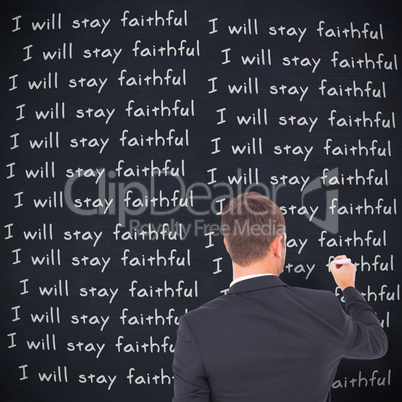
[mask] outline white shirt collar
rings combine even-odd
[[[255,274],[243,276],[238,278],[234,280],[230,283],[230,287],[234,285],[234,284],[239,282],[245,280],[249,279],[264,276],[273,275],[275,274],[268,273],[266,274]]]

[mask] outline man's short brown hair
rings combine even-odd
[[[229,202],[222,211],[221,224],[222,232],[227,243],[228,251],[233,262],[241,266],[246,266],[265,257],[269,250],[271,243],[275,237],[285,235],[286,229],[285,220],[279,207],[271,200],[267,197],[255,192],[250,192],[241,194]]]

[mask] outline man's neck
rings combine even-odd
[[[263,258],[265,259],[258,260],[247,266],[241,266],[233,262],[233,280],[236,280],[242,277],[253,275],[261,275],[265,274],[278,275],[275,268],[272,263],[268,258]]]

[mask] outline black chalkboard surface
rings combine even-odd
[[[332,290],[343,300],[327,269],[334,255],[345,253],[357,264],[357,286],[374,308],[389,337],[389,353],[376,361],[342,361],[333,385],[333,401],[393,401],[401,386],[400,358],[401,354],[401,235],[401,55],[400,14],[393,2],[381,1],[128,1],[1,1],[1,212],[1,397],[8,401],[85,401],[93,397],[100,401],[170,401],[173,395],[172,360],[178,319],[182,314],[225,292],[231,279],[231,264],[223,246],[218,224],[224,203],[243,191],[258,190],[279,204],[288,223],[288,255],[282,279],[290,285]]]

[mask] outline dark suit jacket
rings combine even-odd
[[[277,276],[264,276],[238,282],[231,287],[227,295],[220,297],[181,317],[178,330],[173,365],[175,377],[173,402],[195,401],[230,402],[238,401],[247,402],[323,402],[328,397],[340,358],[372,359],[383,356],[387,349],[387,338],[375,314],[358,291],[351,287],[343,290],[348,316],[343,310],[336,296],[331,292],[286,286]]]

